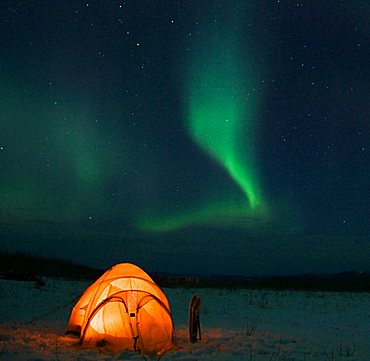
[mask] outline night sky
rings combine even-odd
[[[98,267],[108,267],[119,262],[133,262],[148,270],[178,273],[259,275],[370,270],[370,1],[204,0],[117,0],[83,1],[1,0],[0,13],[0,249],[12,251],[19,250],[43,256],[59,257]]]

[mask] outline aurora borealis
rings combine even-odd
[[[144,0],[130,1],[14,2],[4,1],[1,17],[0,98],[0,239],[2,248],[61,257],[101,267],[125,261],[141,264],[145,269],[172,272],[246,274],[326,272],[368,268],[369,248],[370,161],[369,92],[369,5],[365,2],[324,1],[314,4],[308,1],[264,1],[220,0],[177,2]]]
[[[244,63],[240,62],[243,52],[242,41],[238,30],[242,28],[240,14],[232,15],[224,21],[225,13],[220,13],[208,27],[204,37],[199,39],[193,53],[184,68],[183,82],[185,91],[183,95],[185,127],[193,141],[215,161],[221,165],[244,194],[244,198],[216,201],[207,199],[203,200],[190,211],[143,222],[144,229],[155,231],[165,231],[172,230],[193,224],[210,223],[215,217],[222,218],[229,217],[233,219],[256,212],[260,215],[263,207],[261,191],[255,174],[254,135],[253,123],[257,121],[256,74],[249,68],[251,63],[244,58]],[[229,29],[229,23],[235,24],[234,30]],[[245,9],[246,4],[239,2],[238,5]],[[220,195],[223,190],[218,189]],[[247,53],[252,51],[248,48]]]
[[[258,206],[261,202],[258,185],[254,175],[253,138],[252,123],[256,121],[255,86],[255,74],[251,71],[245,71],[249,64],[248,58],[244,57],[245,64],[240,63],[242,56],[238,36],[240,27],[230,31],[227,26],[218,19],[208,32],[212,34],[200,44],[201,51],[196,56],[191,72],[186,73],[189,78],[189,103],[188,107],[189,131],[195,141],[215,159],[223,165],[230,175],[243,191],[252,209]],[[233,24],[233,19],[227,19]],[[248,49],[249,54],[254,50]]]

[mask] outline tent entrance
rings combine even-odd
[[[101,303],[94,311],[91,315],[87,323],[81,336],[81,341],[85,342],[94,343],[98,345],[108,345],[113,348],[119,347],[121,349],[134,350],[137,337],[138,337],[137,324],[137,315],[136,310],[128,309],[126,302],[122,297],[116,296],[112,296]]]

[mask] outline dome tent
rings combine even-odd
[[[67,333],[74,333],[79,335],[81,343],[108,344],[113,350],[134,350],[149,356],[160,355],[173,348],[174,342],[173,323],[167,298],[162,291],[154,282],[149,275],[137,266],[129,263],[121,263],[110,268],[96,281],[86,289],[72,310],[68,325]]]

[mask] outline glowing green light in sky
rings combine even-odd
[[[256,179],[255,168],[253,123],[255,122],[256,114],[255,84],[256,80],[252,70],[248,68],[248,60],[241,51],[237,34],[225,32],[214,25],[215,29],[211,29],[211,36],[206,38],[207,43],[200,51],[192,61],[191,72],[188,82],[188,115],[188,130],[195,142],[215,160],[224,167],[232,178],[239,186],[245,194],[251,208],[255,208],[262,203],[261,195]]]
[[[172,213],[168,210],[166,215],[151,217],[147,215],[141,218],[138,226],[145,231],[170,231],[192,225],[208,224],[212,223],[248,227],[254,224],[257,218],[268,216],[258,181],[255,149],[257,110],[260,101],[259,86],[259,69],[255,65],[257,51],[243,29],[243,25],[247,19],[241,17],[241,12],[247,17],[252,15],[254,11],[232,11],[226,2],[220,11],[213,9],[214,13],[204,22],[204,26],[198,34],[197,41],[193,44],[184,70],[184,95],[183,100],[186,128],[192,140],[216,162],[223,167],[237,187],[241,190],[244,197],[228,188],[227,191],[221,184],[217,189],[216,197],[206,193],[200,204],[188,204]],[[240,0],[240,10],[246,4]],[[213,185],[209,187],[215,189]]]
[[[104,186],[118,167],[124,163],[118,160],[116,154],[120,153],[120,160],[122,159],[122,148],[117,147],[116,137],[112,136],[96,122],[97,118],[88,102],[69,100],[56,104],[52,102],[37,89],[30,90],[22,84],[14,83],[0,77],[0,144],[3,148],[0,155],[3,172],[0,178],[0,214],[4,223],[5,215],[8,221],[13,223],[20,219],[41,219],[45,221],[72,221],[87,219],[90,214],[98,215],[115,210],[111,194],[117,191],[107,192]],[[65,93],[61,92],[60,97]]]
[[[180,214],[175,213],[166,217],[154,217],[147,218],[143,217],[141,221],[140,228],[145,231],[158,232],[165,232],[177,230],[191,225],[212,224],[217,227],[222,226],[238,225],[242,227],[249,226],[254,222],[260,214],[256,211],[246,210],[246,206],[245,202],[209,202],[199,209],[195,207]]]

